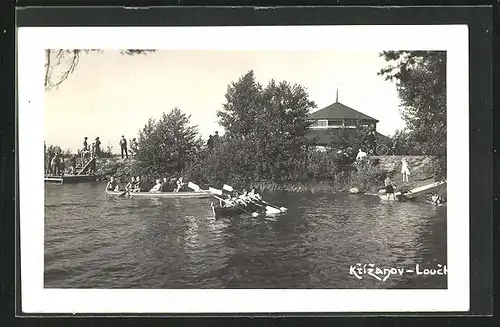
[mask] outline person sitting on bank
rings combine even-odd
[[[131,191],[132,191],[135,185],[136,181],[135,182],[135,177],[131,177],[131,179],[126,185],[125,190],[130,192]]]
[[[161,189],[162,184],[160,179],[156,179],[156,184],[151,188],[149,192],[152,193],[158,193],[162,190]]]
[[[390,200],[390,199],[391,193],[394,201],[395,201],[395,194],[394,185],[389,175],[388,174],[384,182],[388,201]]]
[[[106,190],[111,191],[115,191],[118,186],[118,184],[113,176],[111,176],[110,181],[107,183]]]
[[[360,161],[364,159],[367,155],[367,153],[363,151],[361,150],[363,149],[359,149],[358,153],[356,157],[356,161]]]

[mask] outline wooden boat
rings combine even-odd
[[[262,215],[267,216],[275,216],[283,212],[278,209],[273,207],[267,206],[261,206],[254,204],[250,204],[246,206],[241,205],[237,206],[225,206],[215,205],[212,201],[211,205],[213,214],[216,219],[224,218],[228,218],[237,216],[250,215],[253,217],[257,217]]]
[[[190,192],[160,192],[156,193],[144,192],[136,192],[116,191],[112,191],[106,190],[106,194],[114,196],[133,197],[139,197],[147,198],[145,197],[176,198],[209,198],[213,195],[208,191]]]
[[[90,182],[96,182],[97,177],[94,175],[67,175],[57,176],[51,175],[48,175],[44,176],[44,183],[67,184],[81,183]]]
[[[430,184],[424,185],[413,189],[407,192],[402,193],[400,192],[395,192],[394,194],[396,200],[401,201],[410,200],[418,197],[424,195],[434,192],[440,187],[446,184],[446,181],[440,181],[442,182],[437,182]],[[388,201],[388,194],[379,194],[380,199],[383,200]],[[391,198],[392,201],[392,195]]]
[[[216,205],[215,206],[213,202],[211,204],[212,211],[216,219],[227,218],[238,216],[246,214],[250,214],[252,213],[246,210],[241,207],[232,206],[228,207],[223,207]]]

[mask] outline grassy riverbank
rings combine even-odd
[[[376,193],[383,187],[386,174],[390,174],[396,186],[396,191],[407,190],[434,182],[434,177],[432,173],[432,158],[427,156],[406,156],[411,171],[410,182],[403,183],[401,179],[401,162],[402,156],[386,156],[382,157],[372,157],[360,164],[353,164],[350,169],[338,172],[331,179],[318,181],[314,180],[298,182],[286,182],[280,183],[265,181],[256,181],[250,185],[240,187],[254,187],[263,192],[282,192],[282,191],[299,193],[308,192],[314,193],[321,192],[347,192],[354,187],[361,193]],[[134,158],[124,159],[118,157],[98,159],[96,174],[99,180],[106,180],[113,176],[124,182],[128,181],[130,177],[140,175],[152,182],[160,176],[146,176],[138,167]],[[205,188],[211,186],[220,187],[220,185],[199,185]],[[446,194],[446,189],[442,189],[442,193]]]

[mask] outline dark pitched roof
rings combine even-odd
[[[342,129],[310,129],[308,132],[306,137],[311,141],[316,138],[316,145],[324,146],[329,144],[332,140],[332,138],[339,139]],[[358,138],[362,137],[357,129],[344,129],[343,131],[345,136],[349,137]],[[377,132],[377,139],[383,142],[387,142],[390,138]]]
[[[336,102],[328,106],[313,113],[309,114],[308,119],[328,119],[335,118],[360,119],[371,120],[378,123],[378,120],[362,113],[343,104],[339,102]]]

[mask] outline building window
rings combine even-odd
[[[329,120],[328,122],[328,126],[333,127],[342,127],[343,125],[343,124],[342,120]]]
[[[355,119],[346,119],[345,122],[345,126],[348,127],[354,127],[358,125],[359,121]]]
[[[317,127],[327,127],[328,125],[328,120],[317,120]]]

